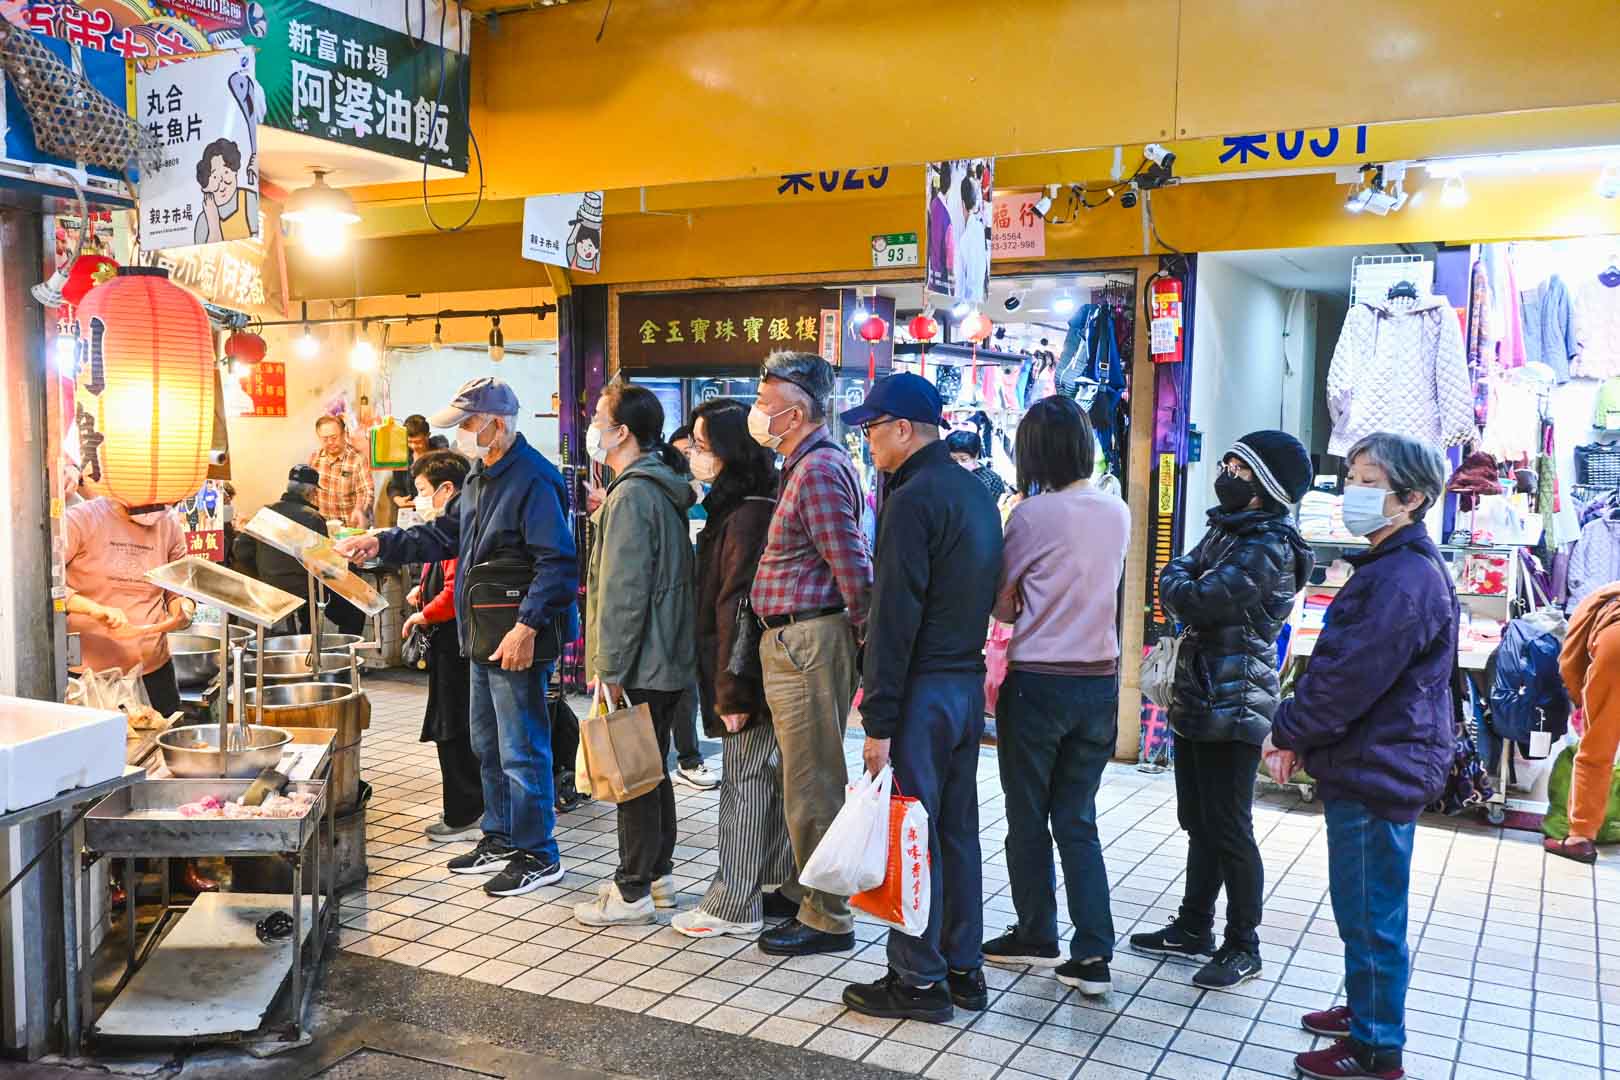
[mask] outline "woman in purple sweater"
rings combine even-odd
[[[1106,873],[1096,826],[1095,795],[1115,746],[1118,693],[1117,597],[1130,530],[1129,509],[1118,497],[1091,487],[1096,442],[1089,419],[1072,398],[1053,396],[1037,401],[1019,424],[1016,445],[1018,502],[1008,521],[995,617],[1013,624],[1008,671],[997,708],[998,755],[1007,811],[1006,853],[1017,924],[982,947],[991,963],[1055,967],[1058,980],[1091,996],[1109,992],[1114,935]],[[1074,930],[1066,961],[1058,946],[1052,847],[1055,839],[1064,868],[1068,908]]]

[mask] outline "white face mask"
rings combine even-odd
[[[748,429],[751,436],[758,443],[768,449],[776,450],[785,438],[787,433],[773,435],[769,429],[776,418],[795,408],[791,406],[774,414],[767,414],[756,400],[750,411],[748,418]]]
[[[488,430],[494,421],[489,421],[482,428],[472,429],[458,428],[456,434],[456,449],[467,457],[481,460],[488,448],[480,444],[479,440],[484,431]]]
[[[610,452],[618,448],[623,443],[623,436],[610,446],[603,443],[603,432],[594,422],[587,428],[586,437],[586,446],[589,457],[599,463],[605,463]]]
[[[425,520],[434,520],[441,512],[434,504],[432,495],[417,494],[414,499],[414,510]]]
[[[1342,515],[1346,529],[1354,536],[1366,537],[1392,524],[1392,518],[1384,514],[1383,509],[1386,497],[1393,493],[1388,490],[1370,486],[1346,484],[1342,505]]]
[[[689,466],[694,479],[706,484],[713,483],[720,474],[721,470],[721,462],[712,451],[694,450],[688,457]]]

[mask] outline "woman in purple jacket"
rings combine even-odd
[[[1314,1033],[1338,1038],[1332,1046],[1295,1057],[1300,1073],[1323,1080],[1398,1080],[1403,1077],[1404,1005],[1408,981],[1407,919],[1409,878],[1417,816],[1443,789],[1454,750],[1451,680],[1456,660],[1459,609],[1454,584],[1421,519],[1443,492],[1445,463],[1434,448],[1401,435],[1376,432],[1350,449],[1343,512],[1346,528],[1370,541],[1368,552],[1348,558],[1356,570],[1328,610],[1327,622],[1294,696],[1280,703],[1264,753],[1273,778],[1286,779],[1301,758],[1323,797],[1328,840],[1330,895],[1345,954],[1347,1004],[1304,1016],[1302,1026]]]

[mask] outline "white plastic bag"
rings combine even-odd
[[[890,850],[883,882],[878,886],[850,898],[851,906],[863,911],[889,926],[911,936],[921,936],[927,927],[931,910],[931,862],[928,814],[921,801],[914,798],[895,797],[891,802],[889,827],[890,835]]]
[[[886,765],[874,778],[863,773],[857,781],[846,788],[846,800],[799,875],[801,886],[844,897],[876,887],[883,882],[889,855],[889,807],[893,770]]]

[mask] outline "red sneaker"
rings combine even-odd
[[[1405,1074],[1400,1064],[1400,1051],[1372,1052],[1349,1039],[1342,1039],[1325,1049],[1301,1054],[1295,1057],[1295,1064],[1301,1075],[1319,1080],[1404,1080]]]
[[[1348,1038],[1351,1028],[1351,1010],[1346,1004],[1306,1014],[1301,1018],[1301,1026],[1311,1033],[1337,1039]]]

